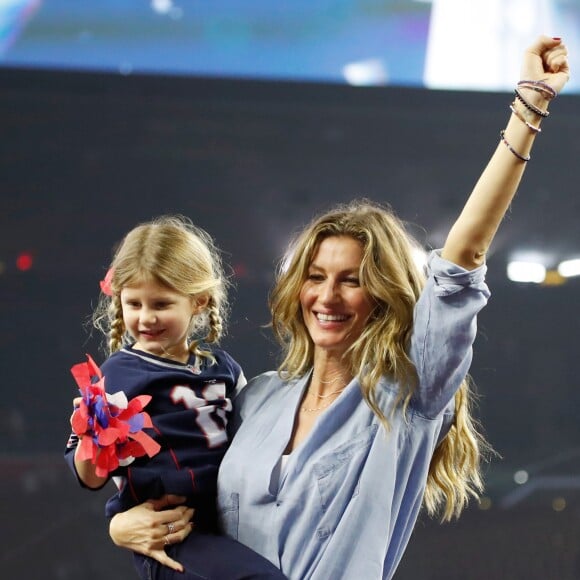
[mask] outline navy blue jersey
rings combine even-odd
[[[101,366],[107,392],[112,393],[123,391],[129,400],[139,395],[151,395],[152,399],[144,410],[151,416],[153,428],[146,431],[161,445],[161,450],[152,459],[146,456],[136,459],[127,466],[118,468],[112,475],[119,489],[107,502],[106,511],[108,517],[149,499],[157,498],[166,493],[182,495],[188,497],[188,504],[198,509],[215,504],[215,498],[218,468],[228,446],[227,424],[232,407],[231,400],[237,391],[245,385],[245,378],[238,363],[224,351],[219,349],[211,350],[216,362],[192,355],[187,365],[126,347],[112,355]],[[77,437],[71,437],[65,453],[69,465],[74,466],[74,452]]]

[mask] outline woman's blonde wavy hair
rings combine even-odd
[[[188,335],[190,352],[200,356],[212,358],[209,352],[202,347],[202,343],[217,343],[224,332],[224,322],[227,312],[227,280],[223,270],[221,257],[209,234],[192,223],[188,218],[178,215],[167,215],[139,225],[130,231],[121,242],[110,265],[111,279],[111,296],[102,293],[92,318],[94,326],[107,336],[107,353],[111,354],[133,341],[124,326],[120,296],[122,289],[127,286],[152,280],[192,299],[207,298],[207,307],[191,319]]]
[[[388,430],[390,422],[378,405],[375,388],[383,374],[391,377],[401,386],[396,404],[406,409],[416,387],[418,378],[415,368],[407,353],[412,331],[414,308],[425,282],[425,274],[417,265],[414,254],[419,245],[389,208],[364,199],[342,205],[312,221],[295,240],[278,270],[276,283],[270,297],[273,331],[283,350],[283,360],[278,369],[281,376],[289,380],[303,375],[313,366],[314,348],[302,316],[299,296],[311,262],[322,240],[331,236],[348,236],[360,242],[364,251],[359,273],[361,284],[375,301],[375,308],[362,334],[346,353],[350,362],[352,376],[358,376],[365,401]],[[471,497],[478,498],[482,490],[481,463],[483,452],[488,451],[488,444],[479,432],[471,415],[474,395],[466,378],[455,395],[455,419],[447,435],[437,448],[431,461],[423,504],[431,516],[439,514],[444,522],[459,516]]]

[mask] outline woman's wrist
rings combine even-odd
[[[538,124],[541,119],[549,116],[548,108],[551,101],[556,97],[557,93],[547,82],[540,80],[528,80],[524,79],[519,81],[515,89],[515,101],[518,105],[518,109],[523,116],[532,124]]]

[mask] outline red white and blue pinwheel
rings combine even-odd
[[[152,398],[148,395],[140,395],[129,401],[123,391],[111,394],[105,392],[105,380],[100,369],[88,354],[88,361],[72,366],[71,372],[77,383],[82,397],[79,407],[74,411],[71,421],[73,431],[80,439],[77,454],[78,460],[90,460],[96,467],[96,476],[105,477],[120,465],[128,465],[136,458],[144,455],[153,456],[160,450],[159,444],[142,429],[152,427],[151,417],[143,409]]]

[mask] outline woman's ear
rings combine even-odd
[[[197,296],[192,298],[192,315],[197,315],[201,313],[208,305],[210,298],[208,294]]]

